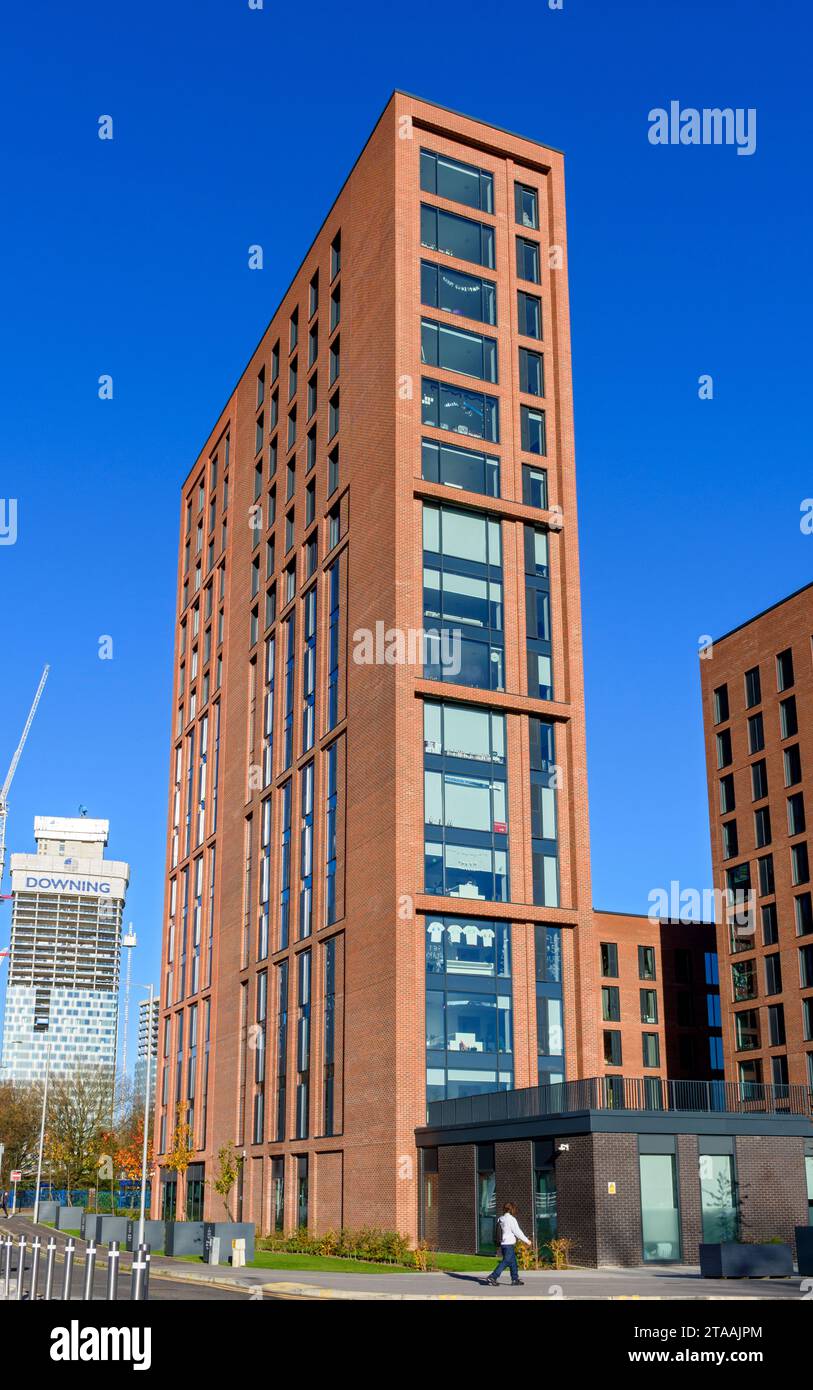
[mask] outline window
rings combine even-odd
[[[719,781],[719,788],[720,810],[721,814],[726,814],[735,811],[735,787],[733,774],[728,774]]]
[[[547,470],[529,465],[522,465],[523,499],[524,504],[537,507],[543,510],[548,510]]]
[[[702,1238],[705,1243],[715,1243],[735,1241],[739,1234],[739,1201],[735,1179],[733,1154],[729,1153],[706,1153],[702,1151],[703,1144],[700,1140],[699,1173],[701,1201]]]
[[[538,211],[538,195],[534,188],[516,182],[514,186],[515,196],[515,220],[517,224],[527,228],[537,230],[539,226]]]
[[[525,393],[544,397],[543,355],[524,348],[519,348],[520,390]]]
[[[272,384],[277,380],[279,374],[280,354],[280,346],[279,341],[273,347],[271,355],[271,371],[270,375]]]
[[[553,700],[549,559],[547,531],[539,528],[524,526],[526,625],[528,676],[528,692],[533,698]]]
[[[553,1084],[563,1079],[564,1045],[562,1002],[562,954],[561,929],[538,923],[534,928],[534,942],[536,990],[538,1084]]]
[[[757,861],[759,878],[759,891],[762,896],[773,894],[775,890],[773,856],[769,854],[759,858]]]
[[[783,740],[796,735],[798,731],[798,719],[795,695],[780,702],[780,735]]]
[[[494,442],[499,442],[499,406],[497,398],[424,378],[422,382],[422,420],[424,424]]]
[[[421,205],[421,244],[425,247],[491,269],[495,269],[494,227],[433,207]]]
[[[601,991],[602,999],[602,1020],[609,1022],[620,1022],[620,992],[618,986],[603,986]]]
[[[765,978],[766,986],[765,991],[767,995],[782,994],[782,976],[780,955],[776,953],[765,957],[764,963],[765,967]]]
[[[797,935],[806,935],[813,931],[813,899],[810,892],[806,892],[794,897],[794,907],[796,930]]]
[[[500,495],[499,459],[470,450],[443,444],[433,440],[423,439],[422,444],[422,479],[444,485],[495,497]]]
[[[318,355],[318,324],[314,324],[309,331],[308,346],[308,367],[310,368],[316,363]]]
[[[504,688],[502,563],[500,522],[476,513],[427,504],[423,508],[423,601],[425,641],[424,674],[428,679],[447,680],[486,689]]]
[[[720,769],[729,765],[733,762],[732,753],[731,733],[730,730],[725,730],[716,735],[717,761],[717,765]]]
[[[326,876],[325,911],[325,925],[331,925],[337,921],[337,894],[336,889],[337,845],[338,783],[338,743],[334,742],[326,750],[324,755],[327,769],[325,815],[325,872]]]
[[[288,962],[284,960],[277,968],[277,977],[278,991],[277,1026],[277,1107],[275,1137],[277,1142],[286,1139],[287,1043],[288,978]],[[277,1190],[277,1197],[281,1202],[281,1190]]]
[[[738,839],[737,824],[736,819],[723,824],[721,828],[722,832],[723,856],[724,859],[736,857],[738,853]]]
[[[794,682],[794,673],[792,649],[787,649],[777,655],[776,659],[777,677],[777,690],[781,693],[793,686]]]
[[[643,1066],[649,1068],[656,1068],[660,1066],[659,1051],[659,1035],[651,1033],[642,1033],[642,1054]]]
[[[467,375],[493,383],[497,382],[497,349],[496,340],[424,319],[421,325],[421,357],[422,363]]]
[[[315,518],[316,510],[316,485],[315,480],[307,485],[305,497],[306,501],[305,524],[306,528],[311,525]]]
[[[788,833],[791,837],[803,833],[806,828],[806,822],[803,793],[799,792],[787,797],[787,811]]]
[[[327,520],[327,547],[328,551],[332,550],[339,542],[341,538],[341,514],[340,507],[338,504],[330,510]]]
[[[332,440],[339,430],[340,422],[340,394],[337,389],[329,401],[328,424],[328,439]]]
[[[332,333],[339,324],[341,317],[341,290],[340,285],[337,285],[331,294],[330,307],[330,332]]]
[[[525,452],[541,455],[546,455],[546,443],[545,412],[521,405],[520,409],[521,425],[521,448]]]
[[[714,712],[714,722],[719,723],[724,722],[729,719],[729,702],[728,687],[724,684],[714,690],[713,694]]]
[[[601,959],[601,975],[607,978],[618,978],[618,951],[616,943],[607,943],[603,942],[600,947]]]
[[[295,535],[295,510],[293,508],[286,514],[285,523],[285,553],[287,554],[293,546]]]
[[[425,788],[424,809],[425,830],[425,878],[426,892],[504,902],[509,898],[505,744],[505,717],[483,709],[424,701]]]
[[[538,340],[542,340],[542,310],[541,299],[524,291],[518,291],[518,331],[521,335]]]
[[[767,764],[764,760],[760,760],[751,765],[752,795],[752,799],[756,801],[767,797],[768,791]]]
[[[749,717],[747,722],[748,730],[748,739],[749,753],[753,754],[763,750],[765,745],[763,718],[761,712]]]
[[[340,338],[336,337],[332,343],[329,350],[329,384],[332,386],[339,376],[340,370]]]
[[[309,287],[309,317],[313,317],[317,310],[319,297],[319,276],[317,270],[311,279]]]
[[[298,342],[298,327],[299,323],[298,316],[298,309],[295,309],[290,317],[289,330],[289,352],[293,351],[296,347]]]
[[[754,812],[755,834],[755,844],[756,848],[762,848],[769,844],[771,840],[771,825],[769,808],[767,806],[760,808]]]
[[[759,1015],[757,1010],[749,1009],[735,1013],[735,1046],[737,1051],[757,1050],[760,1046]]]
[[[481,918],[473,919],[429,915],[425,919],[426,1015],[426,1076],[428,1100],[479,1094],[513,1086],[513,1042],[510,937],[510,924]]]
[[[757,993],[756,962],[752,959],[735,962],[731,965],[733,998],[735,1002],[742,1002],[755,998]]]
[[[313,762],[309,762],[301,769],[299,777],[300,803],[300,871],[298,939],[307,939],[312,934],[313,914],[313,853],[314,767]]]
[[[494,1144],[478,1144],[476,1150],[477,1174],[477,1252],[492,1254],[496,1251],[496,1191],[495,1148]]]
[[[806,883],[810,880],[808,850],[806,841],[802,841],[791,846],[791,862],[792,882],[794,886]]]
[[[496,285],[491,281],[427,261],[421,261],[421,302],[425,305],[492,325],[496,324]]]
[[[746,708],[750,708],[760,703],[761,699],[761,685],[759,668],[758,666],[746,671],[744,679],[745,687]]]
[[[639,979],[647,981],[656,979],[656,971],[655,948],[651,946],[646,946],[638,945],[638,971]]]
[[[622,1066],[622,1056],[621,1033],[616,1030],[603,1030],[603,1053],[605,1066]]]
[[[803,989],[813,988],[813,945],[805,945],[799,949],[800,975],[800,984]]]
[[[516,237],[516,265],[518,278],[537,284],[540,284],[540,264],[539,243],[522,237]]]
[[[422,191],[489,213],[493,213],[493,177],[488,171],[425,149],[420,150],[420,186]]]
[[[289,384],[288,397],[289,401],[293,399],[296,394],[298,385],[298,362],[295,357],[289,365]]]
[[[331,257],[330,270],[331,282],[341,270],[341,233],[339,230],[336,234],[331,244]]]
[[[645,1024],[658,1024],[658,998],[656,990],[648,989],[643,989],[639,991],[640,999],[640,1021]]]
[[[335,491],[339,484],[339,449],[337,445],[330,453],[328,457],[328,495],[330,495]]]
[[[290,449],[294,444],[296,440],[296,427],[297,423],[296,414],[296,407],[290,411],[288,418],[287,443],[287,448]]]
[[[336,940],[335,936],[325,942],[323,954],[324,964],[324,988],[323,1055],[323,1132],[327,1137],[334,1133],[335,1046],[336,1022]]]
[[[671,1153],[642,1153],[639,1158],[643,1255],[644,1262],[678,1261],[681,1257],[679,1206],[675,1155]]]
[[[338,721],[339,672],[339,639],[340,585],[339,560],[335,560],[327,574],[327,581],[329,598],[328,647],[328,678],[326,731],[333,729]]]
[[[813,1041],[813,996],[802,999],[803,1029],[804,1041]],[[813,1196],[813,1191],[810,1195]]]
[[[801,762],[799,745],[794,745],[784,750],[784,762],[785,786],[788,787],[796,784],[801,781]]]
[[[307,417],[309,421],[316,412],[318,400],[318,375],[315,371],[308,382],[307,397]]]
[[[778,924],[776,903],[768,903],[761,905],[762,937],[763,945],[769,946],[778,943]]]

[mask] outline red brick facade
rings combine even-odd
[[[807,822],[813,814],[813,662],[810,655],[813,626],[813,586],[809,586],[714,642],[700,662],[706,744],[714,884],[725,892],[730,871],[748,873],[756,904],[753,928],[730,933],[724,922],[717,927],[727,1079],[813,1087],[813,915],[810,909]]]

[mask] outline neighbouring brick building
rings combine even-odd
[[[713,868],[716,888],[734,900],[752,901],[752,914],[740,913],[744,921],[718,927],[721,996],[727,1076],[747,1084],[804,1085],[813,1090],[813,907],[807,817],[813,803],[813,585],[809,585],[715,641],[700,664],[706,743]]]

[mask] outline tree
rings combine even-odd
[[[126,1127],[120,1134],[114,1156],[115,1167],[130,1181],[140,1181],[142,1176],[142,1167],[144,1128],[143,1116],[133,1116]],[[151,1172],[154,1161],[151,1138],[147,1148],[147,1173]]]
[[[238,1168],[239,1160],[232,1141],[219,1149],[217,1157],[218,1166],[216,1175],[212,1182],[213,1188],[223,1200],[228,1220],[231,1220],[231,1212],[229,1204],[230,1193],[238,1177]]]
[[[191,1128],[185,1117],[186,1107],[182,1101],[177,1107],[177,1120],[171,1143],[171,1148],[164,1165],[176,1173],[178,1178],[178,1192],[176,1200],[176,1220],[185,1220],[184,1206],[180,1196],[183,1180],[193,1155]]]
[[[36,1085],[23,1085],[7,1082],[0,1084],[0,1137],[5,1145],[4,1170],[6,1174],[14,1169],[20,1169],[26,1175],[35,1174],[36,1166],[42,1101],[41,1088]]]
[[[85,1069],[69,1075],[58,1075],[50,1081],[46,1117],[46,1155],[54,1176],[67,1188],[96,1185],[99,1156],[105,1151],[104,1142],[108,1130],[110,1110],[110,1078],[106,1071]]]

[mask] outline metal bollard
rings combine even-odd
[[[46,1249],[46,1274],[44,1296],[44,1301],[52,1300],[54,1273],[54,1264],[56,1248],[56,1243],[53,1237],[50,1237]]]
[[[71,1236],[67,1241],[65,1246],[64,1269],[62,1301],[70,1301],[73,1272],[74,1259],[76,1247],[75,1239]]]
[[[107,1275],[107,1284],[106,1297],[107,1301],[116,1301],[118,1297],[118,1279],[120,1254],[118,1241],[111,1241],[108,1250]]]
[[[29,1292],[29,1301],[36,1301],[38,1294],[38,1287],[40,1255],[42,1244],[40,1238],[37,1234],[32,1241],[32,1259]]]
[[[19,1237],[18,1258],[17,1281],[16,1299],[21,1302],[23,1296],[23,1289],[25,1265],[26,1238],[24,1234]]]
[[[135,1253],[131,1269],[131,1301],[144,1301],[148,1298],[149,1250],[146,1244],[141,1243]]]
[[[90,1301],[93,1297],[93,1284],[94,1278],[97,1247],[92,1238],[86,1247],[85,1258],[85,1266],[84,1289],[83,1296],[85,1301]]]
[[[11,1262],[13,1242],[10,1234],[5,1241],[4,1284],[5,1282],[5,1297],[8,1299],[11,1295],[10,1284],[11,1286]]]

